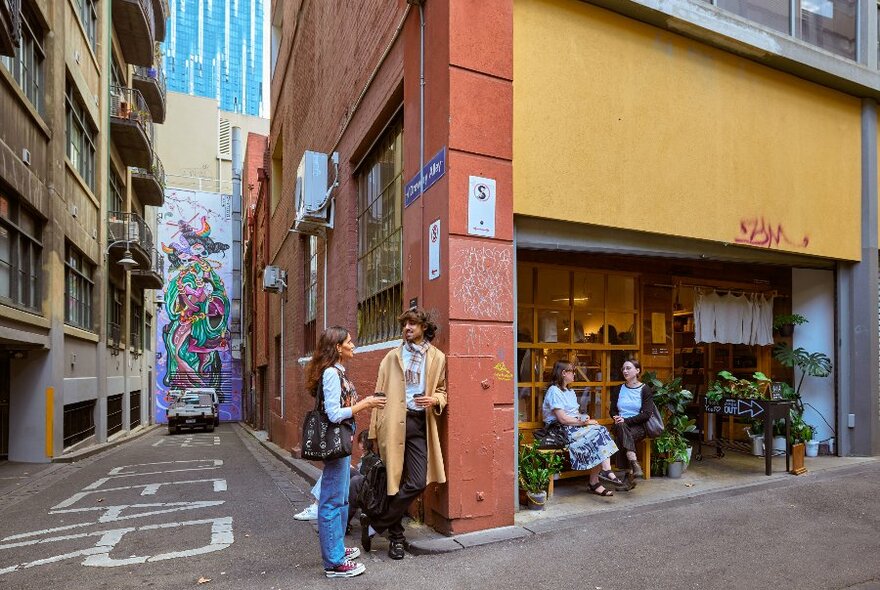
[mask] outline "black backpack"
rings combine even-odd
[[[389,497],[387,493],[387,478],[386,467],[377,454],[374,460],[369,465],[365,465],[364,480],[359,490],[358,501],[361,511],[369,517],[374,518],[385,513],[388,506]]]

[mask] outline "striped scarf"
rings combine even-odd
[[[418,385],[420,382],[421,367],[430,344],[426,339],[420,345],[408,342],[404,345],[407,351],[411,353],[411,356],[405,370],[405,383],[408,385]]]

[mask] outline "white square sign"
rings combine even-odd
[[[440,277],[440,220],[438,219],[429,226],[428,234],[429,252],[429,280],[434,280]]]
[[[468,234],[486,237],[495,237],[495,217],[496,183],[494,179],[470,176],[469,181],[468,220]]]

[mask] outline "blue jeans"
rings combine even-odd
[[[332,568],[344,562],[344,536],[348,518],[348,502],[350,479],[350,455],[337,459],[325,461],[321,481],[321,485],[318,508],[318,521],[319,537],[323,562],[325,569]]]

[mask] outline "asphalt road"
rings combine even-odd
[[[804,476],[777,488],[734,491],[621,514],[572,527],[560,522],[560,531],[446,554],[412,557],[394,563],[384,553],[385,542],[363,560],[368,572],[352,580],[324,579],[314,525],[293,520],[293,514],[309,502],[308,485],[236,425],[224,425],[214,432],[168,436],[162,428],[127,444],[56,471],[36,485],[0,500],[0,589],[206,588],[289,589],[330,587],[464,589],[508,588],[585,590],[779,588],[880,590],[880,464],[872,463],[840,471],[833,477]]]

